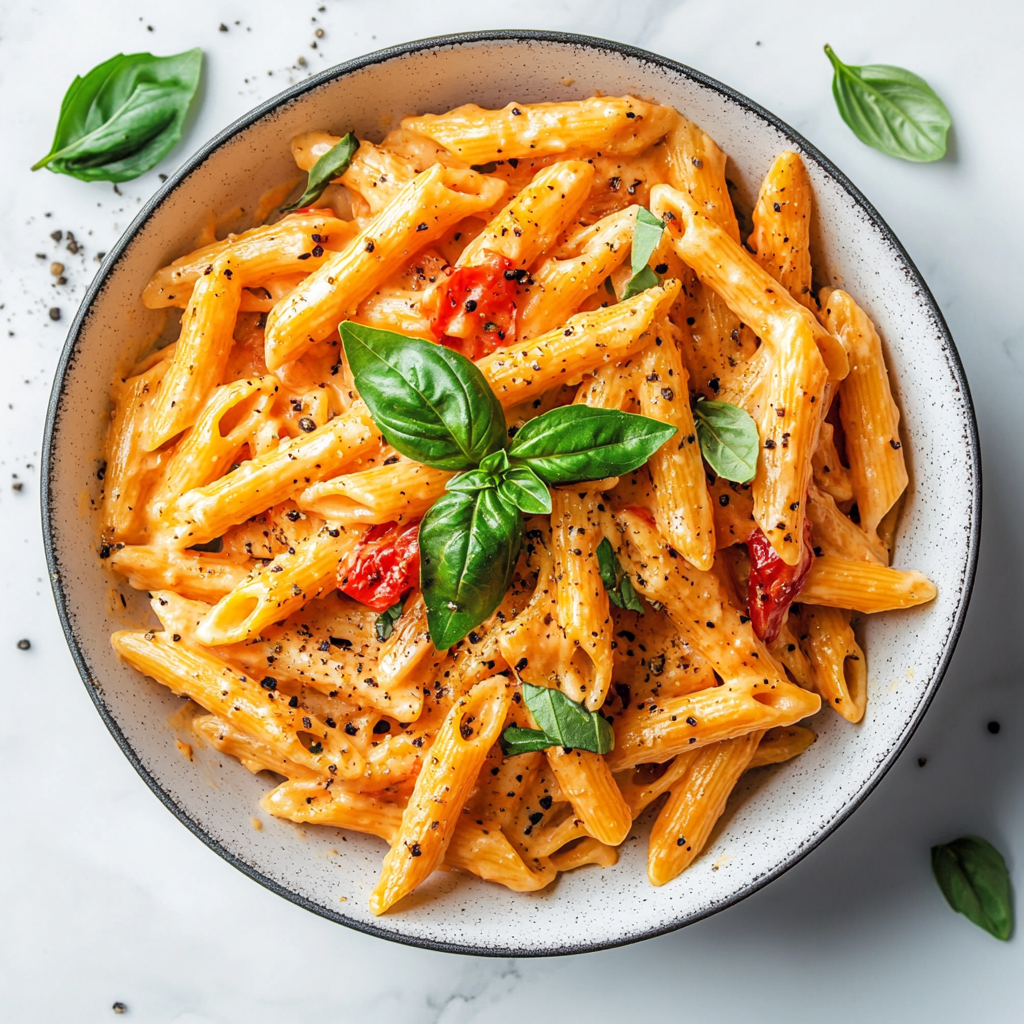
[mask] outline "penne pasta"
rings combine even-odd
[[[937,592],[933,583],[918,571],[900,571],[883,565],[831,555],[825,555],[812,560],[811,567],[798,599],[803,602],[847,609],[863,613],[874,613],[912,607],[934,600]]]

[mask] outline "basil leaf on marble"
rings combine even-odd
[[[932,162],[944,156],[947,148],[947,135],[952,122],[948,109],[924,79],[903,68],[887,65],[850,66],[842,62],[828,44],[824,49],[834,68],[832,90],[840,116],[862,142],[891,156],[914,162]]]
[[[133,179],[155,166],[181,139],[184,122],[199,85],[203,56],[202,50],[198,48],[164,58],[147,53],[119,54],[92,69],[84,76],[76,76],[63,99],[50,152],[32,166],[32,171],[45,167],[55,173],[67,174],[84,181],[124,182]]]
[[[998,939],[1005,941],[1011,934],[1013,923],[1013,910],[1009,875],[1002,855],[987,841],[981,837],[969,835],[931,848],[933,873],[941,891],[952,908]]]

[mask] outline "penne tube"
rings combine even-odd
[[[299,508],[315,513],[335,522],[377,524],[392,522],[408,522],[422,517],[444,492],[445,486],[454,473],[434,468],[397,456],[395,463],[334,477],[313,484],[298,495]]]
[[[853,724],[864,717],[867,697],[867,674],[865,657],[855,638],[850,622],[850,611],[804,604],[800,617],[804,647],[813,666],[816,689],[824,702]]]
[[[294,547],[274,558],[270,563],[259,568],[215,605],[196,630],[196,640],[207,646],[231,644],[244,641],[272,623],[282,620],[305,605],[309,600],[336,588],[339,565],[352,554],[364,532],[338,525],[335,529],[324,525],[315,533],[295,542]]]
[[[574,650],[565,674],[578,677],[575,693],[568,694],[573,700],[582,701],[589,710],[599,709],[605,701],[612,674],[612,624],[609,598],[601,577],[596,551],[603,537],[597,507],[600,495],[567,488],[553,488],[551,521],[556,591],[556,616]]]
[[[328,252],[342,247],[354,234],[354,225],[322,213],[288,216],[273,224],[260,226],[197,250],[161,269],[153,277],[141,296],[148,309],[187,305],[195,284],[218,257],[228,254],[243,286],[264,285],[269,279],[296,274],[307,275],[320,264]],[[319,255],[312,255],[317,245],[325,252]]]
[[[436,165],[407,183],[341,252],[333,254],[269,315],[266,330],[266,365],[272,370],[301,357],[312,345],[327,338],[346,317],[355,313],[359,304],[416,253],[445,234],[459,220],[490,207],[501,198],[504,186],[500,181],[469,171],[459,171]]]
[[[438,732],[403,815],[401,826],[384,861],[379,880],[370,897],[370,909],[376,916],[382,914],[427,878],[441,863],[461,816],[461,811],[492,743],[496,740],[504,722],[511,699],[508,681],[501,675],[479,683],[455,703]]]
[[[427,661],[433,658],[434,652],[427,626],[426,606],[421,592],[416,591],[407,598],[402,614],[395,625],[392,633],[380,648],[377,673],[378,684],[386,688],[398,688],[410,683],[417,684],[417,670]]]
[[[459,819],[444,857],[444,866],[455,868],[502,885],[516,892],[537,892],[555,880],[556,872],[539,863],[534,870],[526,864],[498,826],[486,820],[476,821],[463,814]]]
[[[785,762],[797,756],[808,748],[815,742],[816,736],[812,729],[798,725],[771,729],[765,732],[748,766],[748,770],[759,767]]]
[[[233,343],[233,332],[241,298],[242,280],[230,250],[215,258],[206,272],[197,280],[182,318],[181,330],[171,364],[164,373],[157,389],[155,402],[143,438],[143,446],[149,451],[156,449],[195,423],[203,407],[222,378]]]
[[[671,109],[625,96],[619,97],[597,97],[573,102],[523,104],[511,103],[501,110],[486,110],[474,104],[466,104],[440,115],[427,114],[403,118],[401,125],[403,129],[435,140],[456,156],[470,164],[481,164],[498,160],[534,158],[580,150],[597,150],[608,154],[629,155],[640,153],[656,142],[670,129],[674,114]]]
[[[791,609],[782,625],[776,638],[769,646],[769,650],[779,663],[783,665],[794,681],[805,689],[818,692],[814,669],[801,644],[800,635],[803,631],[798,615]]]
[[[574,813],[589,834],[600,842],[612,846],[617,846],[626,839],[632,824],[633,817],[611,773],[604,757],[593,752],[552,747],[545,751],[547,761],[564,796],[572,805]]]
[[[651,211],[666,221],[670,243],[682,260],[695,271],[699,279],[718,294],[741,321],[751,327],[762,340],[776,347],[783,322],[795,318],[806,323],[833,382],[841,381],[849,371],[849,363],[843,345],[819,324],[811,312],[799,303],[739,245],[738,239],[701,211],[690,196],[663,183],[654,187],[651,194]]]
[[[842,503],[853,501],[853,490],[849,472],[842,463],[835,443],[834,426],[825,420],[821,425],[817,446],[812,457],[812,467],[815,486],[832,497],[835,502]]]
[[[678,756],[665,765],[642,764],[619,773],[615,777],[620,789],[634,819],[638,817],[651,804],[670,789],[685,776],[700,751],[694,750]]]
[[[543,168],[465,248],[457,261],[458,266],[476,266],[484,259],[486,252],[496,252],[508,258],[519,268],[526,268],[535,262],[573,222],[577,213],[587,196],[594,178],[594,167],[586,161],[565,161]]]
[[[624,530],[620,554],[625,568],[632,569],[636,587],[643,596],[662,605],[683,639],[710,663],[714,670],[727,683],[747,681],[769,688],[789,685],[784,672],[755,634],[748,618],[729,602],[727,594],[716,575],[693,568],[666,544],[654,525],[638,513],[622,512],[616,518]]]
[[[624,210],[612,213],[588,228],[584,239],[574,247],[572,253],[547,258],[531,271],[532,284],[524,285],[525,299],[517,312],[517,338],[521,341],[536,337],[565,323],[587,297],[600,287],[606,278],[622,264],[629,252],[638,208],[630,205]]]
[[[774,727],[792,725],[818,712],[821,706],[820,697],[784,680],[772,683],[749,679],[741,682],[729,682],[679,697],[655,700],[655,711],[645,702],[629,709],[616,718],[616,747],[607,758],[610,769],[617,773],[647,762],[661,763],[686,752]]]
[[[827,372],[803,318],[791,318],[780,328],[778,349],[767,371],[759,428],[761,447],[752,488],[754,518],[778,555],[786,564],[797,565],[803,556],[807,491],[813,475],[812,459],[824,410],[824,398]]]
[[[104,541],[109,544],[139,544],[150,538],[151,528],[149,512],[149,499],[154,489],[158,488],[163,468],[171,457],[167,452],[148,453],[143,446],[143,438],[154,405],[156,388],[170,361],[162,359],[143,372],[126,380],[115,392],[115,401],[106,441],[102,516]]]
[[[853,560],[832,555],[813,558],[809,573],[797,599],[802,602],[852,610],[863,613],[873,613],[913,607],[933,600],[937,593],[935,585],[917,570],[903,571],[860,560]]]
[[[850,373],[840,387],[840,418],[844,427],[851,482],[864,531],[875,534],[882,520],[908,486],[908,476],[899,431],[900,414],[892,395],[879,336],[867,315],[843,290],[833,290],[825,296],[824,319],[830,330],[838,336],[849,356]]]
[[[119,655],[130,665],[178,694],[189,697],[208,711],[233,724],[243,732],[271,746],[281,757],[319,773],[326,773],[330,766],[339,778],[358,778],[364,769],[363,759],[343,731],[331,729],[316,716],[291,707],[275,687],[270,688],[241,673],[211,653],[173,640],[165,633],[121,631],[113,634],[112,644]],[[301,741],[306,735],[309,747]]]
[[[639,365],[637,358],[631,358],[622,363],[608,363],[598,368],[583,379],[574,399],[574,404],[586,405],[591,407],[615,409],[621,411],[634,391]]]
[[[621,362],[645,347],[653,338],[653,324],[674,302],[680,287],[678,281],[668,280],[660,287],[652,287],[631,299],[608,308],[575,315],[563,326],[524,344],[499,349],[477,363],[505,409],[509,408],[561,385],[578,383],[583,376],[608,363]]]
[[[553,868],[560,872],[574,870],[580,867],[591,865],[606,867],[614,866],[618,861],[618,852],[614,847],[604,844],[593,838],[583,837],[569,848],[557,851],[550,856],[550,862]]]
[[[207,542],[222,535],[226,530],[300,493],[314,481],[323,479],[342,470],[379,445],[379,434],[364,404],[357,401],[350,410],[302,437],[284,441],[277,447],[243,463],[232,474],[181,495],[169,508],[176,541],[190,545]]]
[[[225,475],[266,416],[280,384],[273,376],[251,379],[241,379],[215,389],[193,426],[183,438],[170,458],[162,485],[152,499],[153,505],[162,510],[180,495],[194,488],[204,486]],[[222,426],[223,422],[231,423],[227,430]]]
[[[191,726],[194,733],[201,739],[222,753],[236,758],[248,770],[254,774],[266,770],[285,775],[289,778],[312,779],[317,777],[314,770],[280,755],[273,744],[250,736],[230,722],[216,715],[208,714],[193,719]]]
[[[677,427],[677,433],[652,456],[648,464],[651,475],[655,500],[655,518],[663,536],[694,566],[703,570],[711,569],[716,548],[713,510],[708,490],[705,471],[690,404],[688,375],[674,337],[675,332],[669,321],[663,320],[659,326],[657,339],[642,355],[636,382],[642,414]]]
[[[753,514],[753,502],[749,485],[732,483],[721,478],[716,478],[715,482],[708,486],[709,494],[713,509],[716,546],[720,549],[737,544],[744,544],[757,527]]]
[[[727,801],[739,778],[749,766],[762,736],[761,731],[719,743],[700,751],[683,780],[677,785],[656,819],[650,836],[648,859],[648,878],[654,886],[664,885],[685,870],[702,851],[715,825],[725,809]]]
[[[762,184],[752,216],[754,228],[748,242],[761,266],[789,291],[795,300],[815,313],[816,309],[811,289],[810,225],[813,199],[810,180],[802,160],[796,152],[785,151],[777,157]]]
[[[831,495],[812,484],[808,497],[808,515],[812,523],[813,543],[825,554],[886,565],[889,559],[885,546],[876,534],[869,534],[840,511]]]
[[[725,171],[727,156],[708,135],[683,115],[675,113],[665,143],[668,159],[669,180],[674,188],[689,195],[696,208],[718,225],[735,241],[739,243],[740,235],[737,220],[728,189]]]
[[[380,289],[364,299],[350,317],[354,322],[379,329],[394,331],[403,335],[430,341],[436,341],[429,320],[422,311],[422,292],[405,289],[386,290]]]
[[[178,549],[163,545],[127,545],[111,553],[110,567],[126,578],[133,588],[147,591],[172,590],[191,600],[213,602],[219,600],[245,580],[248,574],[248,566],[232,559],[210,554]]]

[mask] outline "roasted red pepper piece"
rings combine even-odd
[[[420,563],[418,544],[419,520],[405,525],[392,522],[373,526],[360,543],[353,556],[338,572],[338,588],[357,601],[378,612],[384,611],[398,602],[407,591],[418,584]]]
[[[515,341],[517,283],[524,275],[516,269],[512,260],[496,252],[484,250],[481,262],[473,266],[459,267],[446,267],[433,292],[426,312],[434,335],[441,343],[474,360]]]
[[[748,587],[748,604],[751,623],[757,636],[769,644],[776,639],[791,605],[805,582],[813,557],[810,521],[804,518],[804,544],[801,559],[797,565],[791,567],[777,555],[760,528],[756,528],[747,541],[751,565]]]

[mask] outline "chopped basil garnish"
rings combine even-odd
[[[349,132],[333,147],[318,159],[308,173],[307,187],[301,197],[289,206],[280,207],[283,213],[313,205],[319,199],[331,181],[342,176],[348,168],[359,147],[359,142],[354,133]]]
[[[393,634],[395,625],[403,613],[405,603],[401,600],[378,615],[375,621],[375,633],[378,640],[383,643]]]
[[[427,512],[419,528],[420,583],[427,607],[428,627],[437,650],[447,650],[495,611],[507,591],[523,541],[522,514],[550,513],[549,485],[575,483],[628,473],[642,465],[676,430],[671,426],[643,416],[581,406],[557,408],[524,424],[510,444],[503,409],[480,370],[466,358],[445,347],[345,321],[339,329],[356,388],[386,440],[401,453],[423,464],[460,472],[447,485],[446,493]]]
[[[759,437],[756,425],[748,413],[741,408],[724,402],[703,400],[695,404],[693,410],[697,436],[704,458],[719,477],[733,482],[746,483],[752,481],[756,473],[759,444]]]
[[[161,59],[148,53],[118,55],[92,69],[84,77],[76,76],[64,97],[50,153],[33,165],[32,171],[43,167],[87,181],[102,180],[116,182],[130,181],[156,165],[181,138],[184,121],[199,84],[203,55],[199,48]]]
[[[558,689],[536,686],[523,682],[522,691],[526,704],[540,728],[536,730],[511,726],[501,735],[501,746],[506,757],[556,746],[605,754],[614,750],[614,733],[608,721],[598,712],[590,712],[580,703],[574,702]]]
[[[639,208],[633,236],[631,252],[631,264],[632,276],[626,285],[621,300],[626,300],[659,283],[658,277],[647,264],[659,244],[663,230],[663,222],[644,208]]]
[[[645,614],[645,608],[636,593],[628,574],[624,573],[611,545],[607,538],[603,538],[596,552],[601,577],[611,602],[620,608]]]
[[[1013,924],[1013,911],[1009,876],[1003,856],[985,839],[975,836],[964,836],[949,843],[935,846],[931,851],[933,873],[942,892],[951,907],[1000,940],[1008,940]]]
[[[888,155],[914,162],[928,162],[940,159],[946,152],[948,131],[952,123],[950,113],[940,98],[922,78],[902,68],[886,65],[849,66],[840,60],[827,44],[824,49],[834,68],[832,90],[840,116],[862,142]]]

